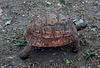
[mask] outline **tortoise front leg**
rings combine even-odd
[[[72,51],[73,53],[77,53],[79,49],[79,42],[78,38],[77,38],[73,40],[72,45],[73,46]]]
[[[32,49],[36,48],[31,45],[27,45],[19,54],[19,56],[21,59],[25,59],[28,58],[29,54],[31,51],[32,50],[34,50]]]

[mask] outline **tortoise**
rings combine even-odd
[[[29,54],[31,51],[32,50],[36,48],[34,47],[55,47],[67,45],[67,44],[72,43],[72,52],[73,52],[77,53],[79,49],[79,45],[78,34],[77,30],[78,31],[85,28],[87,25],[86,23],[82,23],[78,25],[77,26],[63,15],[61,14],[54,14],[53,13],[45,15],[37,20],[33,23],[30,24],[26,29],[24,33],[24,37],[28,44],[27,45],[19,54],[20,58],[24,59],[28,58]]]

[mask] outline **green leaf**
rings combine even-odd
[[[65,5],[65,1],[63,0],[59,0],[61,3]]]
[[[66,64],[69,64],[70,62],[67,58],[66,60]]]
[[[94,53],[90,53],[85,59],[83,66],[84,65],[85,67],[85,64],[88,58],[95,55]]]

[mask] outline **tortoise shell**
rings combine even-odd
[[[24,49],[24,50],[20,52],[19,56],[22,58],[25,58],[29,55],[30,51],[36,47],[54,47],[68,45],[66,44],[72,43],[73,48],[72,50],[73,52],[77,52],[78,51],[79,43],[78,39],[78,35],[77,31],[78,27],[76,28],[74,24],[75,23],[73,23],[64,16],[65,15],[59,14],[47,14],[49,15],[45,15],[45,16],[40,18],[33,23],[29,25],[27,29],[25,30],[24,34],[25,40],[26,40],[28,44]],[[81,28],[85,28],[86,25],[80,25],[83,27]],[[81,29],[80,26],[79,29]]]
[[[24,33],[25,38],[28,43],[31,44],[33,45],[31,46],[42,47],[53,47],[66,45],[70,43],[71,43],[74,38],[77,38],[77,31],[73,23],[67,19],[64,15],[59,14],[59,15],[54,14],[50,14],[46,16],[39,19],[33,23],[29,25],[25,32]]]

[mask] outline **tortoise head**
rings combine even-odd
[[[80,23],[76,25],[77,32],[78,31],[84,29],[87,27],[87,23],[83,22],[85,23]]]

